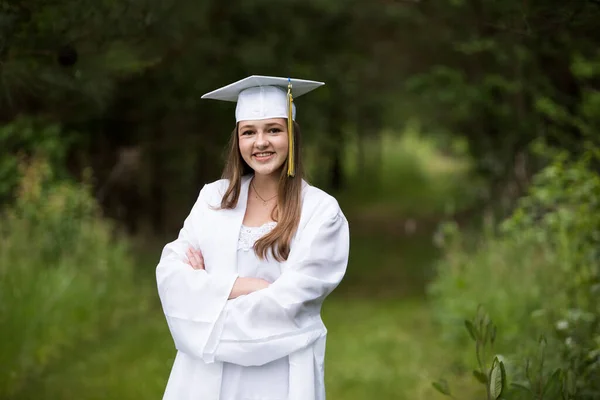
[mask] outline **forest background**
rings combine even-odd
[[[175,352],[157,296],[153,272],[163,245],[174,238],[203,184],[219,178],[233,121],[234,104],[200,100],[202,94],[252,74],[323,80],[327,86],[297,100],[309,181],[336,196],[350,221],[352,245],[347,277],[325,305],[324,318],[329,330],[326,376],[329,399],[433,399],[445,393],[463,399],[595,399],[600,397],[600,4],[597,0],[413,0],[229,0],[0,0],[0,399],[133,399],[161,397]]]

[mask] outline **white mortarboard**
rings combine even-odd
[[[202,99],[210,99],[237,102],[235,115],[237,122],[251,120],[257,120],[273,118],[288,118],[289,148],[288,176],[294,176],[294,146],[293,125],[296,115],[296,108],[292,97],[297,97],[307,93],[325,84],[317,81],[288,78],[253,75],[203,95]]]
[[[274,118],[288,118],[288,101],[287,96],[288,84],[291,83],[293,90],[293,96],[296,98],[323,85],[323,82],[289,78],[253,75],[203,95],[202,99],[210,99],[237,102],[236,111],[236,122],[247,120],[256,120]],[[295,105],[292,105],[292,119],[295,120],[296,113]]]

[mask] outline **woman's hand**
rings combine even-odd
[[[259,290],[267,288],[271,283],[263,279],[248,277],[239,277],[235,282],[229,297],[229,299],[233,299],[243,295],[246,295]],[[199,270],[205,270],[204,258],[200,250],[197,250],[193,248],[189,248],[186,253],[188,258],[185,262],[194,269]]]
[[[258,278],[246,277],[238,277],[234,284],[234,285],[230,294],[229,299],[233,299],[243,295],[246,295],[256,291],[264,289],[270,286],[271,283],[263,279]]]
[[[193,248],[188,248],[187,252],[186,253],[188,258],[185,262],[189,265],[194,269],[199,270],[205,270],[204,258],[200,250],[197,250]]]

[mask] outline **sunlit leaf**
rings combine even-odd
[[[495,357],[492,366],[490,373],[489,382],[489,392],[493,400],[497,399],[502,395],[506,381],[506,375],[504,365],[502,361],[499,361],[498,357]]]

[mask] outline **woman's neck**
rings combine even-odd
[[[264,197],[267,196],[272,196],[277,194],[278,188],[278,176],[268,175],[264,175],[254,174],[253,181],[252,183],[255,190],[259,192],[260,196]]]

